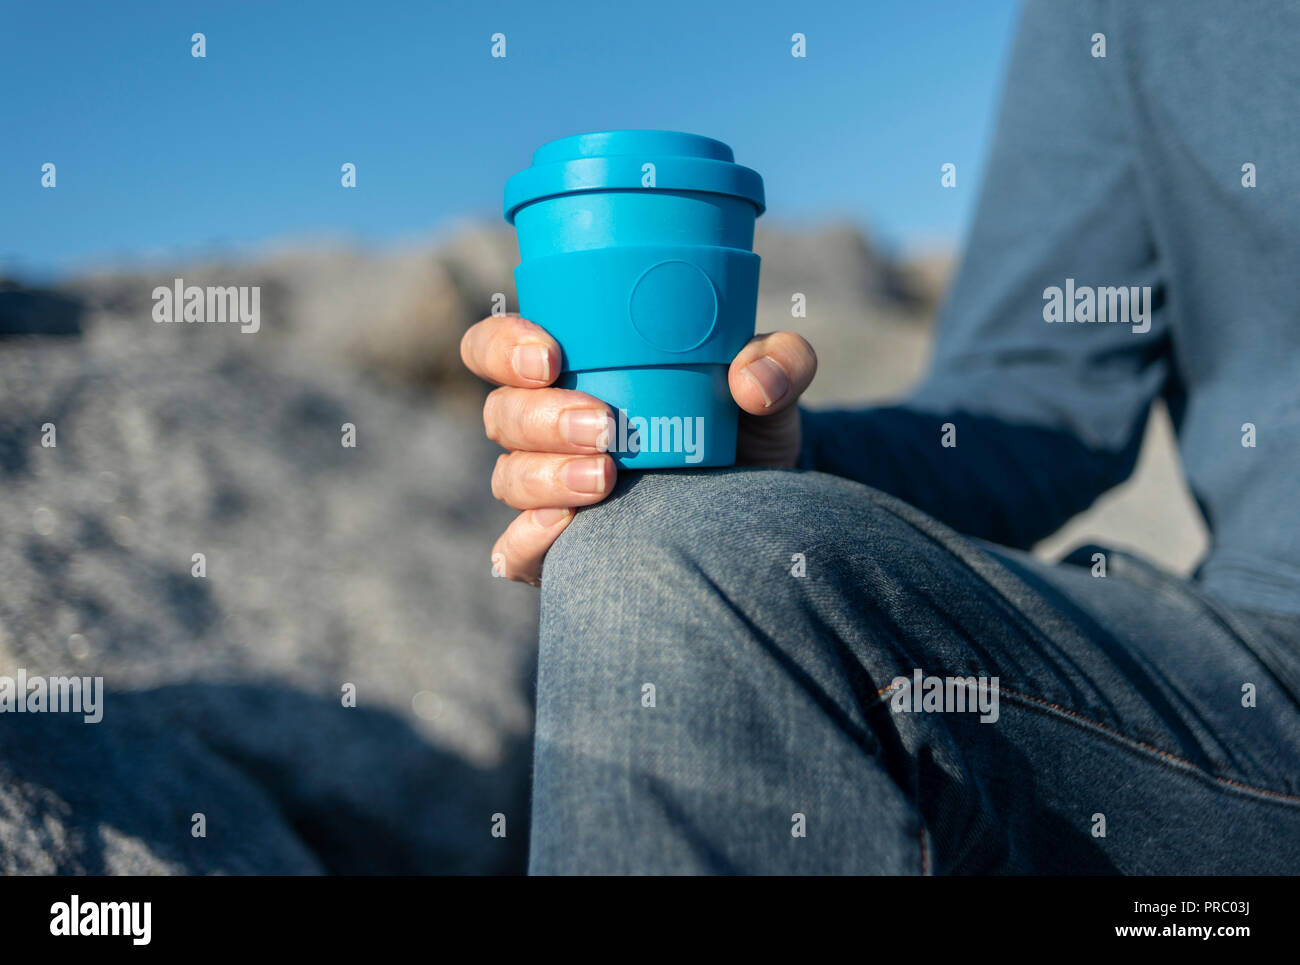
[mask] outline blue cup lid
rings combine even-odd
[[[762,178],[756,171],[735,163],[731,148],[718,140],[688,133],[650,130],[619,130],[575,135],[550,142],[535,150],[531,166],[508,179],[505,190],[504,216],[511,224],[518,209],[537,200],[567,193],[613,189],[697,191],[731,195],[750,201],[761,215],[766,208]],[[654,163],[655,183],[653,189],[643,186],[646,163]]]

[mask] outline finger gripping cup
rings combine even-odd
[[[734,464],[738,413],[727,384],[727,366],[754,333],[760,260],[752,250],[754,220],[764,209],[763,181],[754,170],[735,164],[731,149],[718,141],[696,135],[664,131],[611,131],[564,138],[539,147],[529,168],[508,179],[504,215],[516,228],[522,260],[514,275],[521,314],[546,329],[560,344],[564,360],[557,386],[581,390],[605,401],[614,411],[609,452],[623,468],[728,466]]]

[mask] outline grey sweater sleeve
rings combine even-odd
[[[898,405],[854,411],[805,411],[802,466],[855,479],[898,496],[967,534],[1023,548],[1046,536],[1132,471],[1149,407],[1169,377],[1169,349],[1159,263],[1149,228],[1135,139],[1141,136],[1125,91],[1125,63],[1108,28],[1104,2],[1030,2],[1025,7],[1012,54],[992,154],[964,258],[939,318],[935,353],[928,373],[915,392]],[[1131,320],[1147,296],[1145,321],[1051,321],[1047,290],[1061,288],[1060,318],[1088,318],[1085,288],[1137,289],[1137,304],[1128,306]],[[1092,56],[1097,33],[1107,34],[1107,57]],[[1121,296],[1101,293],[1109,316]],[[1080,292],[1071,305],[1063,303],[1068,289]]]

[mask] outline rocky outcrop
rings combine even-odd
[[[99,724],[52,713],[0,714],[0,871],[110,872],[518,871],[524,860],[535,603],[532,589],[490,578],[489,547],[511,513],[491,500],[486,484],[494,455],[472,411],[434,395],[392,390],[344,364],[323,365],[234,329],[193,326],[170,331],[118,303],[112,315],[95,309],[82,339],[14,339],[0,343],[0,631],[0,674],[102,676],[106,694]],[[506,817],[507,837],[490,835],[496,813]],[[356,447],[342,446],[344,423],[355,425]],[[205,815],[206,838],[192,835],[196,814]]]

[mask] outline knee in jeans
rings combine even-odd
[[[722,577],[732,570],[747,571],[755,564],[784,564],[785,571],[796,565],[791,559],[808,540],[809,520],[804,514],[814,510],[815,495],[809,488],[807,475],[779,470],[718,470],[703,472],[630,473],[621,478],[615,492],[604,502],[581,510],[547,555],[543,583],[570,580],[617,581],[642,568],[691,567]]]
[[[543,575],[543,606],[602,608],[612,600],[640,615],[626,626],[633,631],[658,610],[688,598],[688,607],[718,595],[741,620],[760,614],[776,625],[780,614],[799,608],[836,623],[818,631],[868,639],[874,634],[841,618],[854,610],[871,613],[885,638],[916,632],[915,650],[928,650],[930,638],[948,635],[958,601],[985,591],[982,578],[954,558],[953,534],[913,508],[866,487],[819,473],[739,469],[694,472],[628,473],[607,501],[580,511],[549,553]]]

